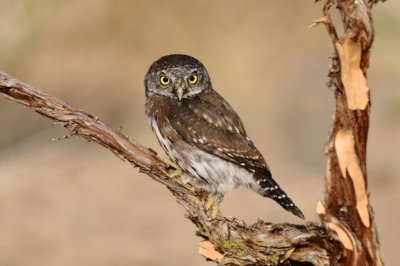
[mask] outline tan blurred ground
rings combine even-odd
[[[228,0],[168,1],[58,1],[0,0],[0,69],[40,88],[78,107],[94,114],[115,127],[122,126],[125,133],[143,144],[160,150],[147,124],[144,112],[144,98],[143,79],[149,65],[160,56],[171,53],[187,53],[199,58],[209,70],[214,86],[235,108],[242,117],[249,133],[265,156],[279,182],[304,211],[308,219],[316,222],[315,207],[322,194],[325,167],[324,146],[330,126],[333,108],[333,94],[324,85],[332,48],[324,28],[306,29],[320,14],[321,5],[308,1],[232,1]],[[167,190],[99,146],[77,138],[59,141],[48,141],[66,134],[65,130],[29,110],[0,97],[0,265],[14,266],[89,265],[209,265],[197,255],[198,238],[194,236],[194,226],[183,217],[184,212]],[[397,239],[400,235],[400,183],[398,176],[400,169],[400,96],[399,1],[389,1],[375,8],[376,37],[369,79],[373,104],[369,146],[369,185],[382,245],[383,256],[388,265],[400,265],[400,260],[396,253]],[[244,190],[238,190],[228,197],[223,204],[223,212],[253,222],[259,217],[274,222],[301,222],[270,201]]]

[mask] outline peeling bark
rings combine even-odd
[[[344,256],[342,261],[343,265],[383,265],[379,252],[379,247],[372,209],[368,199],[367,182],[366,151],[369,122],[369,117],[371,106],[369,89],[366,82],[367,71],[369,67],[370,51],[374,37],[371,8],[378,1],[356,0],[327,0],[324,7],[324,19],[315,22],[325,24],[332,42],[335,49],[329,73],[329,85],[335,92],[336,107],[333,124],[327,147],[328,165],[325,186],[325,199],[323,204],[324,212],[320,214],[321,222],[335,232],[345,248]],[[340,13],[344,29],[344,36],[338,36],[330,16],[330,10],[335,4]]]

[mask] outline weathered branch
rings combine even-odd
[[[324,7],[324,17],[315,22],[325,24],[334,47],[334,52],[329,74],[329,86],[335,91],[336,107],[333,125],[327,146],[328,164],[325,186],[325,198],[324,203],[319,203],[318,211],[322,221],[327,227],[336,232],[345,249],[344,257],[342,263],[346,265],[383,265],[379,252],[379,243],[374,222],[372,208],[369,203],[367,186],[366,153],[370,108],[370,95],[366,80],[367,71],[369,67],[370,50],[374,37],[371,8],[378,0],[327,0]],[[343,23],[344,31],[343,36],[338,37],[337,33],[330,17],[330,8],[335,5],[339,12]]]
[[[4,94],[11,100],[31,108],[40,114],[58,122],[71,131],[71,135],[77,135],[98,143],[111,151],[118,157],[129,162],[154,179],[167,187],[186,210],[186,215],[197,227],[196,234],[204,239],[200,246],[200,253],[221,265],[289,265],[293,262],[316,265],[381,265],[375,227],[367,192],[366,149],[370,107],[369,91],[365,78],[368,70],[370,49],[374,35],[370,10],[377,0],[326,0],[323,11],[323,16],[314,22],[325,24],[335,50],[329,75],[330,79],[329,84],[335,91],[336,106],[334,122],[327,151],[328,159],[328,171],[326,177],[325,201],[318,204],[318,209],[323,225],[308,223],[304,225],[282,224],[271,224],[261,220],[250,226],[237,219],[224,217],[219,211],[213,219],[205,206],[206,193],[195,188],[176,177],[170,178],[172,169],[161,160],[153,150],[144,147],[101,121],[96,117],[73,107],[58,99],[28,85],[0,71],[0,92]],[[334,4],[340,11],[345,30],[344,36],[338,36],[329,14]]]

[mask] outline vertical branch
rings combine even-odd
[[[366,81],[367,72],[369,67],[370,50],[374,37],[371,10],[376,1],[358,0],[327,0],[324,6],[324,16],[315,22],[325,24],[334,47],[334,53],[329,73],[329,80],[328,84],[335,92],[336,105],[333,124],[327,147],[327,153],[328,157],[324,203],[318,203],[318,212],[325,226],[335,232],[345,249],[343,260],[343,265],[383,265],[379,252],[379,244],[373,217],[372,207],[369,203],[367,188],[367,178],[366,155],[370,108],[371,108],[370,93]],[[330,17],[331,6],[336,6],[340,14],[344,29],[343,37],[338,35]]]

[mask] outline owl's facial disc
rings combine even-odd
[[[176,100],[181,101],[185,98],[190,98],[195,96],[203,90],[203,86],[197,84],[199,79],[200,81],[202,76],[199,76],[197,69],[175,68],[170,68],[163,71],[159,74],[159,83],[164,87],[163,93],[172,95]]]
[[[155,95],[166,97],[178,101],[182,101],[186,99],[198,97],[202,93],[206,93],[212,89],[210,79],[206,70],[201,62],[191,56],[176,54],[174,55],[168,55],[161,58],[152,64],[147,73],[145,78],[146,96],[149,97]]]

